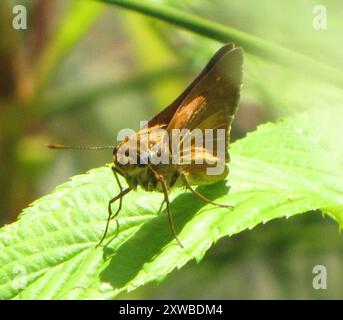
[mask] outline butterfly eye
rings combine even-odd
[[[125,152],[125,156],[128,157],[129,157],[129,152],[128,148]]]

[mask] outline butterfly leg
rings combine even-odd
[[[160,181],[162,185],[164,196],[165,197],[164,201],[166,202],[168,217],[169,223],[174,237],[180,246],[182,248],[184,247],[178,238],[174,225],[174,224],[170,207],[170,203],[169,199],[168,192],[165,181],[160,175]]]
[[[111,199],[108,204],[108,217],[106,222],[106,226],[102,237],[98,244],[95,246],[97,247],[101,245],[105,238],[108,231],[110,220],[116,217],[119,213],[122,207],[122,199],[130,190],[131,192],[131,188],[123,189],[117,174],[116,168],[114,166],[111,168],[114,174],[115,178],[120,190],[120,193]],[[119,198],[119,204],[118,208],[114,214],[113,215],[112,209],[111,207],[113,203],[117,201]],[[117,230],[117,232],[119,228],[119,224],[117,220],[116,219]]]
[[[187,178],[184,174],[180,175],[182,176],[184,183],[187,189],[189,189],[192,193],[203,201],[207,203],[208,203],[221,207],[233,209],[234,207],[230,205],[222,204],[215,202],[209,199],[194,189],[192,187],[189,183],[188,179]]]
[[[116,167],[112,166],[112,168],[111,168],[113,172],[118,186],[120,191],[119,195],[110,200],[108,206],[109,218],[110,220],[116,217],[119,213],[122,207],[122,201],[123,195],[125,195],[128,191],[132,190],[130,188],[123,190],[123,188],[121,184],[118,176]],[[114,214],[113,215],[111,205],[118,199],[116,199],[121,193],[125,193],[119,198],[119,204],[118,208]],[[118,221],[117,223],[117,228],[119,228]],[[128,190],[126,193],[125,190]]]
[[[150,166],[149,167],[150,169],[154,174],[157,180],[161,183],[164,196],[164,201],[163,199],[162,206],[165,201],[167,207],[167,211],[169,223],[174,237],[176,241],[177,241],[181,248],[183,248],[183,246],[178,237],[176,232],[170,207],[170,203],[169,199],[167,186],[165,180],[162,175],[159,174],[155,169]]]

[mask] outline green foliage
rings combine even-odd
[[[130,91],[130,97],[139,91],[139,99],[134,104],[135,111],[145,109],[154,99],[156,108],[174,95],[171,89],[176,83],[175,79],[191,66],[198,71],[218,47],[218,42],[234,42],[245,49],[244,86],[241,111],[246,112],[245,106],[254,105],[270,112],[269,118],[311,108],[317,110],[292,117],[275,124],[267,124],[231,146],[230,177],[220,184],[199,188],[202,193],[217,201],[234,205],[233,211],[201,203],[188,192],[181,189],[171,192],[172,208],[178,234],[185,248],[181,249],[173,239],[165,212],[156,216],[163,195],[139,191],[126,195],[119,219],[120,229],[117,236],[115,222],[111,223],[105,247],[95,248],[105,228],[108,200],[118,192],[110,168],[102,167],[72,179],[24,210],[17,222],[0,229],[0,299],[85,299],[90,298],[109,299],[150,282],[163,280],[172,270],[180,268],[193,259],[200,261],[211,245],[223,237],[237,234],[274,219],[318,211],[334,219],[341,229],[343,220],[342,137],[342,83],[341,61],[336,47],[340,18],[330,6],[330,28],[324,32],[314,32],[310,22],[314,1],[275,4],[275,15],[264,18],[271,8],[270,2],[238,1],[201,2],[161,0],[157,2],[134,0],[103,0],[107,5],[85,0],[73,2],[62,17],[58,18],[56,31],[47,37],[39,55],[21,76],[9,76],[8,79],[21,79],[23,89],[29,82],[33,89],[26,98],[24,109],[20,105],[1,108],[3,123],[0,138],[2,154],[2,215],[12,211],[6,205],[9,190],[16,192],[15,202],[35,188],[32,182],[38,179],[29,167],[19,167],[14,150],[21,156],[27,153],[41,155],[29,140],[25,151],[17,141],[45,118],[56,119],[56,115],[81,110],[96,124],[96,113],[89,108],[104,98]],[[184,34],[166,24],[128,13],[121,25],[119,9],[106,25],[116,24],[115,32],[125,33],[125,40],[118,41],[117,48],[129,42],[135,63],[144,67],[140,74],[130,74],[122,81],[117,70],[105,65],[114,75],[110,80],[95,84],[91,75],[79,89],[68,87],[78,78],[61,73],[61,66],[105,10],[109,11],[110,3],[165,21],[192,32],[188,44],[183,46]],[[262,239],[264,251],[281,253],[274,237],[268,234],[268,227],[282,238],[288,249],[292,241],[305,240],[301,251],[314,250],[320,241],[319,252],[326,254],[331,239],[338,251],[341,245],[334,232],[319,241],[325,226],[319,223],[313,228],[304,223],[293,229],[287,221],[280,220],[278,229],[272,223],[262,227],[264,238],[259,237],[257,232],[249,232],[249,246],[237,236],[241,246],[225,254],[225,260],[234,255],[241,260],[243,251],[254,251]],[[101,125],[107,119],[110,124],[110,138],[122,123],[121,115],[112,107],[105,110]],[[14,40],[6,51],[15,58],[9,65],[21,65],[11,46],[21,48],[14,37],[2,37]],[[290,282],[282,271],[290,265],[278,263],[279,282]],[[59,77],[69,80],[60,90],[53,81]],[[201,15],[210,17],[211,21],[184,12],[197,12]],[[122,99],[118,105],[128,113],[125,106],[131,104]],[[75,55],[80,65],[86,65],[84,56]],[[236,278],[236,273],[225,270],[225,277]],[[96,35],[113,37],[113,33],[107,30]],[[92,132],[84,132],[84,141],[91,140]],[[112,49],[112,39],[103,38],[107,46]],[[181,275],[184,297],[189,295]],[[215,261],[215,271],[222,264],[224,259]],[[42,10],[42,21],[48,21],[56,13],[46,18]],[[305,273],[299,271],[296,283]],[[298,262],[300,255],[291,255]],[[233,243],[232,238],[222,244]],[[96,62],[103,62],[100,55]],[[199,287],[192,286],[195,293]]]
[[[181,189],[172,192],[172,210],[180,239],[185,248],[181,249],[171,235],[165,212],[156,216],[162,198],[161,194],[138,191],[129,193],[124,199],[124,206],[119,218],[120,230],[116,237],[116,223],[112,223],[104,247],[94,248],[101,236],[105,225],[108,201],[117,191],[111,171],[108,167],[97,168],[85,175],[75,176],[71,181],[60,186],[52,193],[36,201],[22,213],[18,221],[1,229],[0,234],[0,299],[67,299],[113,298],[123,291],[130,291],[151,281],[160,281],[173,270],[180,268],[193,258],[199,262],[212,244],[222,237],[230,236],[277,218],[288,217],[301,213],[319,210],[336,220],[341,228],[343,224],[343,200],[342,150],[335,147],[341,129],[342,113],[336,110],[294,116],[278,123],[261,125],[258,130],[232,145],[231,151],[232,161],[230,165],[231,172],[228,181],[198,189],[208,197],[222,203],[230,203],[235,207],[233,211],[203,204],[191,194]],[[329,119],[334,111],[336,116],[334,123]]]
[[[61,24],[49,45],[46,46],[44,51],[37,62],[36,79],[37,93],[44,88],[50,78],[58,68],[58,67],[69,52],[88,30],[90,26],[94,23],[102,11],[103,6],[95,2],[75,1],[77,2],[72,3],[70,10],[65,15],[64,19],[61,19]]]
[[[119,6],[151,16],[178,26],[185,29],[204,36],[224,43],[231,42],[243,47],[246,51],[260,57],[267,59],[271,62],[279,64],[305,75],[311,74],[318,79],[326,80],[335,84],[341,86],[343,82],[343,74],[333,67],[324,64],[290,49],[233,28],[186,13],[169,6],[157,5],[150,1],[130,0],[99,0],[102,2]]]

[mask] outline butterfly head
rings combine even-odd
[[[136,188],[138,184],[144,186],[148,178],[148,162],[149,155],[143,152],[140,152],[140,148],[134,143],[132,139],[126,139],[113,149],[113,161],[115,166],[121,174],[124,177],[131,188]]]

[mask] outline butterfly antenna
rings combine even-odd
[[[63,149],[82,150],[96,150],[109,149],[113,149],[116,147],[114,146],[70,146],[59,144],[48,144],[45,146],[51,149],[59,149],[59,150]]]

